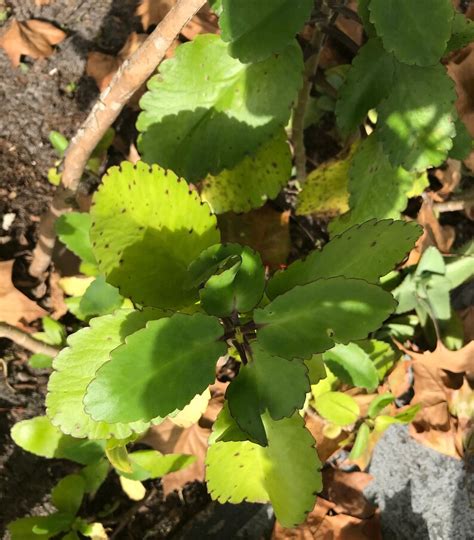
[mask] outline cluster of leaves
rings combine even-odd
[[[96,194],[90,215],[69,215],[77,224],[89,218],[91,243],[78,226],[74,235],[61,237],[76,251],[94,260],[105,284],[132,301],[134,309],[124,309],[90,320],[90,326],[69,337],[68,346],[55,358],[48,388],[47,413],[53,424],[72,437],[113,442],[127,460],[126,445],[153,424],[175,416],[215,381],[217,360],[232,354],[241,362],[239,373],[226,392],[226,405],[216,421],[207,456],[207,481],[212,497],[221,501],[272,501],[279,521],[287,525],[299,524],[315,502],[315,493],[321,489],[320,465],[313,439],[298,411],[304,407],[308,392],[325,376],[324,362],[337,372],[336,364],[352,375],[353,356],[345,353],[348,342],[364,339],[383,324],[397,306],[390,294],[377,285],[379,278],[392,269],[414,245],[421,232],[416,224],[390,220],[366,222],[333,239],[322,251],[316,251],[267,280],[260,256],[248,247],[235,244],[220,244],[220,233],[206,203],[177,176],[154,165],[123,163],[121,168],[111,168]],[[378,381],[371,360],[367,366],[359,359],[353,383],[374,389]],[[229,467],[234,471],[232,484],[228,483]]]

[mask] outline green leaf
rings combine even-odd
[[[309,174],[304,184],[298,198],[296,214],[299,215],[317,213],[325,215],[337,215],[345,212],[349,209],[348,202],[349,197],[348,190],[349,168],[352,154],[352,150],[344,159],[334,159],[324,163]]]
[[[409,407],[402,412],[395,415],[394,419],[395,418],[397,422],[406,424],[409,423],[414,420],[414,419],[422,407],[421,404],[416,404]]]
[[[339,99],[336,106],[337,123],[343,134],[348,135],[357,129],[367,115],[368,111],[376,107],[390,92],[393,83],[394,73],[394,61],[393,56],[385,51],[380,40],[372,37],[366,44],[362,46],[354,60],[345,82],[340,90]]]
[[[124,342],[125,338],[146,325],[147,321],[164,316],[162,311],[147,309],[142,312],[130,310],[121,310],[113,314],[91,320],[89,328],[82,329],[68,338],[69,347],[61,351],[54,361],[54,371],[49,380],[46,402],[48,416],[63,432],[78,437],[87,437],[91,439],[126,438],[133,432],[141,432],[147,430],[148,424],[140,422],[135,424],[108,424],[104,422],[96,422],[84,412],[83,401],[86,391],[96,372],[109,358],[112,351]]]
[[[67,138],[59,132],[54,130],[49,133],[49,139],[51,144],[57,153],[59,157],[63,156],[69,145],[69,142]]]
[[[315,397],[314,401],[316,410],[320,416],[336,425],[345,426],[355,423],[360,415],[360,409],[358,404],[350,395],[340,392],[328,392],[326,393]]]
[[[366,33],[370,38],[376,35],[376,31],[374,26],[370,21],[370,15],[369,6],[371,0],[358,0],[357,5],[357,12],[363,23],[364,29]]]
[[[64,343],[66,336],[66,332],[64,326],[60,323],[50,317],[42,317],[43,332],[37,332],[33,334],[34,338],[39,340],[50,345],[56,346],[60,346]]]
[[[349,279],[338,277],[325,280],[321,279],[303,286],[298,286],[277,298],[266,307],[255,311],[254,320],[260,327],[257,333],[260,343],[269,353],[287,358],[307,358],[316,353],[325,351],[337,344],[365,338],[372,331],[380,327],[384,320],[394,311],[396,304],[391,295],[379,287],[359,279]]]
[[[203,200],[207,202],[215,213],[219,214],[230,211],[238,213],[245,212],[263,206],[268,199],[274,199],[291,177],[292,157],[284,129],[278,131],[277,135],[260,147],[255,155],[246,157],[230,170],[226,169],[214,176],[209,174],[202,184],[201,196]]]
[[[169,454],[163,455],[154,450],[139,450],[128,455],[132,465],[132,473],[127,473],[121,472],[120,474],[132,480],[143,481],[150,479],[160,478],[170,473],[181,470],[193,464],[196,460],[196,456],[181,454]]]
[[[444,67],[441,65],[425,68],[398,64],[391,93],[387,99],[382,102],[378,110],[379,118],[377,132],[393,166],[402,166],[408,170],[423,171],[430,167],[440,165],[446,158],[452,147],[452,139],[455,135],[454,120],[456,116],[454,105],[456,94],[453,81],[449,78]],[[423,25],[432,33],[431,25]]]
[[[389,344],[383,341],[373,339],[360,342],[358,344],[369,356],[375,367],[378,373],[379,380],[382,381],[384,377],[394,364],[397,359],[398,359],[399,353],[394,350]]]
[[[198,394],[202,393],[215,379],[216,361],[226,353],[226,345],[221,339],[223,335],[223,328],[217,319],[200,313],[192,315],[176,314],[171,317],[149,322],[145,328],[134,333],[127,338],[125,344],[111,352],[111,360],[103,365],[97,372],[87,391],[84,401],[86,411],[95,420],[115,423],[120,422],[149,421],[158,416],[163,418],[177,409],[181,410]]]
[[[231,315],[235,312],[245,313],[253,309],[259,302],[263,295],[265,287],[265,271],[259,254],[248,247],[237,244],[218,244],[207,249],[190,265],[189,270],[191,282],[197,285],[205,283],[204,288],[200,288],[200,296],[203,309],[209,314],[222,317]]]
[[[93,221],[91,237],[101,271],[106,274],[108,283],[119,288],[122,295],[140,304],[157,307],[176,308],[192,303],[197,297],[197,290],[184,290],[183,285],[187,279],[187,267],[202,251],[220,240],[215,217],[211,215],[207,206],[201,202],[197,193],[189,190],[188,186],[171,172],[139,162],[135,166],[124,161],[120,168],[112,166],[95,195],[91,214]]]
[[[28,362],[31,367],[37,369],[43,369],[52,367],[53,358],[48,355],[39,353],[35,353],[29,358]]]
[[[466,159],[469,155],[473,148],[473,139],[464,122],[460,118],[456,118],[455,125],[456,135],[453,141],[453,146],[449,153],[449,157],[453,159],[462,160]],[[474,22],[472,25],[474,29]]]
[[[96,462],[86,466],[79,473],[84,481],[84,488],[86,493],[90,493],[92,497],[96,493],[107,477],[110,470],[110,466],[108,461],[105,457]]]
[[[459,13],[455,13],[454,18],[452,21],[452,33],[446,48],[445,54],[461,49],[473,41],[474,41],[474,22],[466,17],[464,14]]]
[[[102,275],[96,278],[89,286],[80,301],[79,308],[81,313],[85,317],[100,316],[112,313],[122,306],[124,299],[120,294],[118,289],[106,282],[105,277]]]
[[[323,359],[322,354],[313,355],[310,359],[303,361],[308,369],[308,377],[311,385],[315,385],[327,377],[327,373]]]
[[[356,438],[349,457],[351,460],[355,460],[362,456],[368,447],[370,434],[370,429],[368,425],[364,422],[360,426],[357,433]]]
[[[48,458],[67,458],[82,464],[86,464],[98,460],[103,454],[103,448],[99,443],[92,441],[84,441],[73,438],[63,434],[56,427],[52,425],[50,419],[44,416],[39,416],[16,423],[11,430],[11,435],[16,444],[25,450],[36,455]]]
[[[457,259],[448,259],[445,274],[451,285],[451,290],[457,287],[474,276],[474,256],[470,255],[465,255]]]
[[[55,507],[61,512],[75,516],[81,505],[85,490],[85,482],[81,475],[75,474],[70,474],[60,480],[58,484],[53,489],[51,493],[52,501]]]
[[[253,342],[252,347],[252,359],[248,364],[241,367],[238,375],[229,386],[226,393],[230,413],[242,430],[250,436],[251,440],[263,446],[268,444],[267,436],[261,415],[267,410],[273,420],[280,420],[285,417],[289,417],[304,406],[306,395],[310,390],[307,368],[303,362],[298,360],[289,361],[277,356],[272,356],[259,346],[258,342]]]
[[[278,521],[285,527],[293,527],[304,521],[308,512],[312,510],[316,500],[316,494],[323,488],[320,471],[321,464],[314,446],[315,442],[312,436],[305,428],[303,420],[298,413],[291,417],[276,422],[266,413],[261,417],[268,437],[268,446],[262,447],[249,441],[231,442],[216,442],[210,446],[206,459],[206,479],[211,497],[220,502],[240,503],[245,500],[249,502],[264,502],[271,501]],[[214,427],[214,432],[223,422],[218,420]],[[226,429],[231,429],[228,423]],[[220,417],[226,412],[225,408]]]
[[[148,84],[149,91],[142,98],[140,104],[143,110],[138,119],[137,128],[142,133],[139,142],[139,149],[145,161],[159,163],[162,167],[169,168],[190,181],[201,180],[209,173],[214,175],[225,169],[232,168],[250,153],[255,153],[260,145],[268,140],[288,122],[292,104],[302,83],[303,66],[301,48],[295,43],[291,44],[278,55],[259,63],[246,65],[231,57],[227,51],[227,44],[216,35],[202,35],[196,37],[192,42],[179,46],[173,59],[163,62],[160,67],[160,74],[152,78]]]
[[[423,230],[417,224],[388,220],[371,220],[361,225],[352,227],[339,236],[334,237],[321,251],[313,251],[306,259],[295,261],[284,271],[279,271],[272,277],[267,286],[267,294],[271,299],[288,291],[297,285],[303,285],[321,278],[328,278],[336,276],[365,279],[370,282],[378,282],[379,278],[386,274],[410,252]],[[366,264],[369,259],[371,264]]]
[[[431,66],[437,63],[443,55],[450,37],[454,12],[451,0],[415,0],[371,0],[369,7],[370,13],[370,20],[375,26],[377,33],[381,38],[387,51],[394,53],[398,60],[410,65]]]
[[[55,225],[56,229],[56,233],[63,244],[83,261],[93,267],[97,266],[89,235],[91,226],[91,218],[89,214],[77,212],[69,212],[68,214],[64,214],[58,218]]]
[[[389,405],[395,401],[395,396],[390,393],[385,393],[379,395],[370,402],[367,413],[369,417],[373,419],[377,416]]]
[[[339,344],[324,353],[323,358],[326,365],[342,382],[354,386],[362,387],[371,390],[375,389],[378,385],[379,381],[377,371],[370,358],[364,350],[355,343],[351,343],[347,345]]]
[[[313,0],[260,0],[256,2],[252,0],[222,0],[223,11],[220,20],[223,41],[229,42],[229,53],[244,63],[261,61],[275,53],[279,53],[293,40],[295,35],[301,30],[304,24],[310,17],[313,6]]]
[[[61,532],[67,531],[70,527],[73,518],[69,515],[58,512],[47,516],[37,516],[21,518],[9,523],[7,528],[11,535],[11,540],[45,540],[55,536]]]
[[[349,171],[350,212],[330,223],[330,233],[340,232],[352,226],[366,221],[372,218],[382,219],[389,218],[398,219],[402,211],[406,208],[408,200],[408,194],[413,188],[417,175],[409,172],[400,167],[392,167],[384,151],[382,144],[378,141],[376,136],[372,135],[363,141],[355,152]]]
[[[97,264],[92,248],[90,237],[91,221],[91,217],[88,213],[71,212],[62,215],[57,220],[55,226],[57,235],[63,244],[84,262],[95,267]]]

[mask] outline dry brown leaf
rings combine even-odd
[[[101,93],[107,87],[115,74],[123,62],[135,52],[145,40],[147,36],[144,34],[138,34],[133,32],[128,38],[125,44],[116,57],[111,55],[106,54],[95,51],[89,52],[86,68],[86,74],[94,79]]]
[[[144,30],[147,31],[151,25],[158,25],[172,7],[176,4],[176,0],[142,0],[137,9],[136,14],[141,20]],[[192,40],[196,35],[206,33],[218,33],[217,17],[206,4],[191,20],[183,29],[181,33],[189,40]]]
[[[418,240],[414,248],[411,252],[404,266],[407,267],[418,263],[423,253],[428,247],[433,246],[437,247],[442,253],[449,253],[455,238],[455,231],[453,227],[449,226],[441,226],[433,210],[432,206],[428,201],[424,201],[420,209],[417,219],[418,223],[423,227],[424,231],[422,235]]]
[[[35,5],[39,7],[46,5],[48,5],[55,1],[53,0],[35,0]]]
[[[0,45],[5,51],[15,68],[20,64],[21,56],[25,55],[35,59],[49,57],[54,51],[53,46],[58,44],[65,39],[66,33],[55,26],[47,22],[34,19],[22,22],[12,19],[6,31],[0,38]]]
[[[417,360],[416,365],[423,364],[430,368],[436,368],[441,369],[455,373],[474,372],[474,341],[470,342],[464,347],[459,350],[455,351],[448,350],[439,340],[436,349],[431,352],[429,351],[422,354],[410,352],[410,355]]]
[[[373,481],[373,477],[369,474],[364,472],[346,472],[328,467],[322,471],[323,479],[323,490],[321,494],[322,497],[329,500],[335,504],[334,511],[338,513],[342,513],[362,519],[367,519],[374,515],[376,511],[376,507],[367,501],[363,494],[363,490]]]
[[[264,264],[273,269],[277,269],[286,263],[290,251],[289,212],[280,213],[267,205],[259,209],[243,214],[226,213],[217,217],[222,236],[224,242],[235,242],[248,245],[260,253]]]
[[[453,159],[449,159],[445,162],[447,166],[443,169],[437,169],[434,174],[438,181],[442,184],[442,188],[434,194],[442,200],[449,196],[458,186],[462,178],[461,169],[461,162]]]
[[[394,368],[388,376],[388,382],[389,390],[395,397],[399,397],[404,394],[409,390],[411,385],[410,380],[409,370],[410,364],[404,360],[398,362]]]
[[[48,314],[44,309],[39,306],[18,290],[12,283],[12,272],[14,260],[0,262],[0,320],[9,324],[25,328],[25,325],[35,320]]]
[[[380,517],[378,512],[374,514],[371,518],[364,520],[344,514],[331,515],[335,512],[336,505],[322,498],[318,497],[315,509],[309,514],[305,523],[297,528],[291,529],[285,529],[277,522],[273,530],[272,540],[377,540],[381,539]]]

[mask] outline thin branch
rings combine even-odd
[[[54,357],[57,355],[60,349],[57,348],[44,343],[34,338],[27,333],[9,324],[0,322],[0,338],[6,338],[25,348],[34,353],[45,354]]]
[[[205,3],[205,0],[179,0],[136,52],[124,62],[108,86],[100,96],[89,115],[73,139],[65,155],[63,167],[61,185],[56,192],[49,210],[42,218],[39,229],[39,238],[33,256],[29,271],[33,277],[42,278],[50,264],[56,237],[54,227],[56,219],[70,208],[70,202],[74,197],[89,157],[108,129],[116,119],[128,101],[153,73],[178,35],[186,24]]]
[[[154,486],[144,499],[136,502],[122,517],[119,523],[110,537],[110,540],[115,540],[125,527],[130,524],[137,513],[143,508],[157,495],[158,491]]]
[[[302,183],[306,180],[306,151],[304,141],[304,125],[307,107],[311,93],[313,77],[316,72],[319,65],[320,57],[325,40],[325,35],[321,27],[326,26],[329,15],[326,15],[324,21],[315,24],[313,36],[311,43],[311,55],[307,60],[305,64],[304,80],[303,85],[299,93],[297,102],[294,110],[292,128],[292,138],[294,150],[296,173],[296,179]],[[323,9],[325,7],[323,1]]]

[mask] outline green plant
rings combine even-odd
[[[61,479],[51,492],[51,501],[57,510],[46,516],[35,516],[17,519],[7,525],[13,540],[34,540],[51,538],[61,534],[63,539],[70,540],[79,539],[79,534],[98,540],[107,540],[107,535],[101,523],[88,521],[78,516],[84,497],[93,498],[107,477],[112,467],[119,476],[122,485],[127,494],[132,497],[142,481],[157,478],[186,467],[195,461],[195,457],[181,454],[169,454],[165,456],[153,450],[139,450],[126,455],[121,451],[122,446],[113,440],[84,440],[65,435],[44,415],[17,423],[12,427],[11,435],[16,444],[25,450],[41,457],[67,459],[83,466],[80,470]]]
[[[335,345],[366,338],[370,332],[375,331],[396,308],[393,298],[376,283],[397,264],[413,246],[421,231],[417,225],[398,221],[369,221],[334,238],[325,248],[275,274],[267,283],[261,257],[248,247],[235,244],[221,244],[215,218],[197,194],[170,171],[141,164],[122,163],[121,168],[111,168],[94,198],[90,216],[91,247],[99,271],[136,306],[91,320],[89,328],[82,329],[68,339],[69,346],[56,357],[47,393],[47,415],[63,432],[76,437],[111,441],[126,460],[126,444],[152,424],[174,416],[215,381],[217,360],[236,350],[242,367],[226,393],[226,405],[216,423],[207,458],[207,482],[213,498],[221,501],[272,500],[279,521],[290,526],[303,520],[321,486],[318,457],[313,440],[298,411],[304,407],[307,393],[325,374],[308,367],[317,354],[333,349]],[[373,387],[378,381],[355,380],[356,384]],[[234,471],[234,485],[226,483],[229,467]]]

